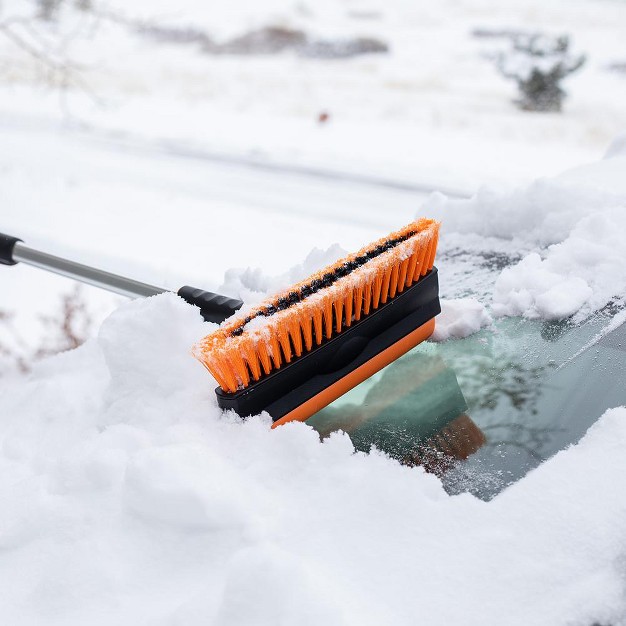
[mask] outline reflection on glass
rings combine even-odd
[[[389,366],[381,373],[361,385],[359,391],[319,412],[307,421],[324,437],[336,429],[349,433],[356,450],[367,451],[373,446],[405,464],[423,466],[429,471],[442,474],[457,460],[466,459],[484,444],[486,438],[466,413],[467,405],[454,373],[440,356],[412,352]],[[365,394],[360,402],[353,402],[358,393]]]
[[[609,408],[626,404],[626,324],[584,349],[610,321],[610,315],[599,315],[580,325],[567,322],[546,323],[515,319],[499,320],[493,330],[485,331],[464,339],[437,344],[427,343],[421,345],[314,416],[308,422],[324,436],[337,429],[348,432],[357,450],[368,451],[373,445],[404,464],[418,464],[442,476],[446,489],[453,494],[467,490],[487,500],[561,449],[579,440],[590,426]]]

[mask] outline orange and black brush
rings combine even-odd
[[[245,416],[266,411],[273,417],[274,426],[293,420],[304,420],[323,407],[430,336],[434,329],[434,318],[439,312],[437,270],[433,267],[440,223],[427,219],[420,219],[326,268],[245,313],[235,314],[242,305],[241,301],[186,286],[176,292],[186,301],[199,307],[205,320],[224,323],[193,348],[193,353],[213,375],[219,385],[216,391],[219,406]],[[26,263],[131,297],[152,296],[167,290],[93,268],[27,247],[19,238],[0,234],[0,264]]]
[[[433,266],[438,238],[439,222],[427,219],[420,219],[322,270],[288,289],[268,299],[249,312],[236,314],[195,346],[193,352],[220,384],[216,391],[219,406],[245,416],[267,411],[272,417],[275,426],[294,420],[304,420],[430,336],[434,329],[434,318],[439,312],[437,271]]]

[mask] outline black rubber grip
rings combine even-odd
[[[198,306],[205,321],[220,323],[236,312],[243,305],[242,301],[206,291],[190,286],[183,286],[177,292],[180,297],[190,304]]]
[[[0,233],[0,264],[11,265],[15,265],[17,262],[13,258],[13,250],[14,246],[17,242],[22,241],[21,239]]]

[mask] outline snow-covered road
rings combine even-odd
[[[4,148],[0,157],[4,176],[13,182],[5,192],[2,228],[29,238],[29,242],[79,255],[83,259],[123,268],[129,263],[165,268],[167,273],[192,274],[205,281],[220,282],[225,269],[234,265],[258,265],[261,259],[266,271],[279,271],[299,260],[308,249],[338,242],[347,247],[356,247],[412,218],[427,193],[385,181],[346,179],[318,171],[311,173],[289,171],[289,167],[257,167],[251,162],[220,162],[213,156],[204,158],[201,153],[121,141],[113,141],[52,127],[46,132],[3,124],[0,131]]]
[[[4,119],[0,124],[0,166],[4,180],[0,230],[23,238],[29,245],[159,285],[177,289],[183,283],[218,290],[229,267],[263,268],[264,275],[279,274],[301,261],[313,247],[325,249],[337,242],[345,249],[356,249],[412,220],[428,193],[386,180],[357,179],[316,170],[307,172],[285,165],[257,165],[246,157],[220,162],[216,156],[182,146],[79,131],[31,120]],[[16,313],[16,322],[24,331],[32,326],[32,318],[56,307],[59,293],[71,290],[71,282],[28,267],[19,266],[0,272],[0,287],[7,309]],[[115,303],[114,298],[86,289],[89,299],[101,303],[103,314]]]

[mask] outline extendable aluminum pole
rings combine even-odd
[[[148,297],[163,293],[169,290],[142,282],[63,258],[26,246],[21,239],[0,233],[0,264],[13,265],[20,262],[131,298]],[[199,307],[204,320],[220,323],[230,316],[242,306],[242,301],[188,286],[183,286],[176,293],[189,303]]]
[[[50,271],[63,276],[77,280],[93,286],[105,289],[123,296],[133,298],[154,296],[168,290],[151,285],[85,265],[31,248],[19,241],[14,244],[12,258],[15,262],[22,262],[35,267]]]

